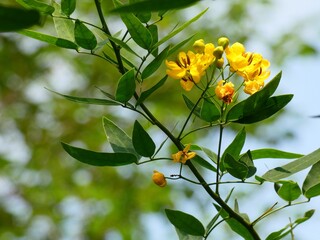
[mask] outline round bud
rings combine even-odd
[[[225,37],[220,37],[218,40],[218,45],[223,47],[223,49],[226,49],[228,47],[229,43],[229,39]]]
[[[213,55],[218,59],[220,59],[222,57],[224,50],[222,46],[219,46],[215,48],[213,52]]]
[[[220,69],[223,68],[224,62],[224,58],[221,58],[217,59],[216,63],[216,67]]]
[[[166,180],[164,176],[164,174],[162,174],[162,173],[155,170],[154,169],[152,179],[155,184],[161,187],[165,187],[167,183]]]
[[[200,40],[196,40],[193,45],[194,50],[198,53],[203,53],[205,48],[205,44],[203,39],[198,39]]]

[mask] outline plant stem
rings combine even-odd
[[[221,199],[219,195],[214,192],[206,182],[202,176],[194,166],[191,161],[187,161],[186,164],[190,169],[194,175],[208,194],[213,199],[228,213],[230,218],[234,218],[236,220],[246,228],[251,234],[254,240],[261,240],[258,234],[250,223],[249,223],[244,219],[230,207]],[[160,122],[158,120],[143,103],[139,105],[152,122],[155,125],[162,131],[166,134],[179,150],[183,150],[183,145],[178,138],[174,137],[170,130],[168,129]],[[118,62],[118,68],[120,73],[123,74],[126,72],[121,57],[120,50],[116,44],[110,40],[110,41]],[[99,0],[94,0],[99,16],[101,22],[103,27],[103,31],[108,34],[111,35],[103,15],[101,7],[101,4]],[[134,98],[138,99],[139,97],[137,93],[134,93]],[[199,98],[201,99],[204,95]]]
[[[104,18],[103,12],[102,11],[101,4],[100,0],[94,0],[99,17],[100,20],[102,25],[102,30],[106,33],[111,36],[111,33]],[[113,49],[115,53],[118,64],[118,68],[121,74],[123,74],[125,73],[125,69],[123,65],[122,59],[121,58],[120,49],[113,41],[109,40]]]
[[[216,181],[216,192],[219,196],[219,189],[220,173],[219,175],[220,169],[221,152],[222,138],[224,126],[221,124],[220,123],[219,132],[219,140],[218,147],[217,160],[217,164]]]
[[[281,210],[290,206],[293,206],[303,204],[309,202],[309,200],[305,201],[304,201],[293,203],[289,203],[278,208],[274,209],[272,208],[277,204],[275,204],[269,209],[255,220],[251,223],[252,226],[253,224],[253,226],[263,219],[272,214]]]

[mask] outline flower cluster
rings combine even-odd
[[[264,80],[268,78],[271,72],[268,69],[270,65],[269,61],[263,58],[261,54],[249,52],[245,52],[245,48],[242,44],[237,42],[232,45],[227,47],[225,51],[227,59],[230,65],[230,70],[236,73],[244,78],[244,91],[248,94],[253,94],[261,89],[264,85]]]
[[[263,58],[261,54],[249,52],[245,52],[245,47],[240,43],[237,42],[230,46],[229,45],[229,39],[225,37],[218,38],[218,45],[216,48],[213,43],[205,43],[203,39],[196,40],[193,45],[194,51],[180,52],[176,61],[170,61],[166,60],[167,69],[166,73],[174,79],[179,79],[183,89],[190,91],[194,85],[199,83],[202,77],[210,65],[214,65],[214,66],[224,72],[224,60],[223,56],[224,52],[230,68],[230,73],[234,72],[243,77],[244,92],[251,95],[260,90],[264,85],[264,81],[269,77],[270,73],[268,69],[270,65],[269,61]],[[221,80],[216,84],[215,93],[218,99],[222,100],[225,104],[231,104],[235,92],[234,85],[228,78]]]

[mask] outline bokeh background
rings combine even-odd
[[[177,167],[168,162],[162,162],[154,166],[128,166],[116,168],[99,168],[81,164],[70,157],[62,150],[61,141],[99,151],[107,150],[108,146],[101,122],[102,116],[108,116],[131,134],[132,120],[138,116],[119,108],[83,105],[68,101],[52,93],[48,89],[71,95],[91,97],[103,97],[97,87],[113,93],[119,77],[117,70],[101,59],[44,44],[15,33],[0,34],[0,239],[38,240],[49,239],[100,239],[115,240],[144,239],[157,240],[177,238],[174,229],[164,216],[164,208],[174,208],[193,214],[206,224],[215,213],[212,204],[203,191],[181,181],[170,182],[168,187],[161,189],[151,182],[152,169],[156,168],[169,175],[178,171]],[[270,147],[306,154],[319,148],[320,118],[311,118],[315,115],[320,115],[319,99],[320,35],[320,2],[313,0],[300,1],[296,0],[266,0],[262,1],[248,0],[205,0],[187,9],[168,13],[159,25],[162,37],[175,25],[191,18],[204,9],[210,7],[205,16],[187,28],[185,32],[172,39],[170,43],[177,43],[197,32],[194,39],[203,38],[207,42],[216,41],[219,36],[228,36],[232,42],[243,42],[248,50],[262,53],[271,63],[272,76],[282,69],[283,76],[278,93],[293,93],[295,97],[282,113],[273,118],[246,128],[249,133],[245,148],[250,149]],[[262,222],[258,229],[263,236],[282,227],[311,208],[318,208],[312,219],[296,229],[295,234],[297,240],[316,240],[320,233],[319,225],[320,217],[318,199],[313,199],[310,204],[290,208]],[[188,113],[181,97],[182,92],[177,81],[169,79],[163,88],[148,100],[147,104],[163,122],[173,127],[172,117],[178,118]],[[236,185],[236,196],[243,212],[248,212],[253,219],[276,202],[283,203],[276,195],[271,184],[261,189],[245,185]],[[78,1],[74,16],[99,25],[93,1]],[[191,139],[215,150],[218,135],[213,131],[196,133]],[[237,239],[226,226],[221,226],[211,239]],[[266,160],[258,163],[260,173],[285,162],[284,160]],[[116,16],[106,16],[113,32],[119,31],[121,27]],[[40,31],[52,32],[52,19],[47,18],[42,27],[35,27]],[[224,136],[224,147],[230,142],[239,126],[235,126]],[[148,130],[159,144],[165,138],[150,125]],[[294,177],[300,184],[307,172],[303,172]],[[111,1],[103,1],[105,11],[110,10]],[[3,4],[16,5],[13,0],[2,0]],[[156,75],[149,80],[151,84],[159,79]],[[158,74],[163,76],[164,65]],[[228,192],[231,186],[221,191]]]

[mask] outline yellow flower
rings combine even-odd
[[[254,56],[252,62],[245,70],[244,75],[245,81],[263,81],[269,77],[270,76],[270,72],[268,69],[270,65],[270,63],[268,60],[261,58],[263,57],[259,54],[254,54]]]
[[[201,78],[204,74],[203,67],[198,63],[198,59],[196,55],[192,51],[188,51],[187,54],[184,52],[179,52],[177,61],[167,61],[166,59],[166,64],[168,68],[166,72],[168,75],[174,79],[180,79],[180,83],[183,88],[187,91],[190,91],[194,85],[194,84],[199,82]]]
[[[218,98],[223,101],[227,104],[230,104],[232,101],[233,96],[235,91],[234,88],[234,84],[231,82],[225,82],[224,80],[220,80],[218,83],[217,87],[215,89],[215,93]]]
[[[165,72],[174,79],[180,79],[180,84],[186,91],[190,91],[194,85],[200,82],[201,78],[205,73],[205,70],[214,62],[215,58],[213,54],[214,49],[214,45],[211,43],[205,44],[202,38],[194,42],[194,48],[196,52],[188,51],[187,53],[183,52],[180,52],[176,61],[170,61],[166,60],[167,71]]]
[[[164,174],[162,174],[162,173],[155,170],[153,172],[152,179],[155,184],[161,187],[165,187],[167,184],[167,182],[164,176]]]
[[[199,63],[202,67],[202,71],[204,71],[213,63],[215,59],[214,52],[215,48],[214,44],[210,43],[206,44],[205,43],[204,49],[202,54],[198,53],[196,55],[198,59]]]
[[[172,154],[172,158],[174,162],[180,162],[184,164],[185,164],[187,160],[194,158],[196,155],[196,153],[194,152],[189,152],[189,151],[191,144],[188,144],[183,150],[178,152],[174,154]]]
[[[230,70],[235,72],[244,78],[244,87],[245,85],[244,91],[249,94],[252,94],[260,90],[264,85],[264,80],[270,76],[270,70],[268,70],[269,66],[270,66],[270,62],[262,57],[262,55],[257,53],[245,52],[245,49],[243,45],[239,43],[235,43],[231,46],[226,48],[225,53],[226,51],[226,56],[230,65]]]
[[[242,72],[244,68],[248,66],[248,61],[246,58],[245,54],[245,50],[244,46],[240,43],[237,42],[232,45],[227,47],[225,50],[226,56],[228,61],[230,65],[230,70],[236,72],[240,71],[241,72]]]
[[[245,81],[244,84],[244,92],[251,95],[255,93],[261,89],[264,86],[264,82],[262,81]]]

